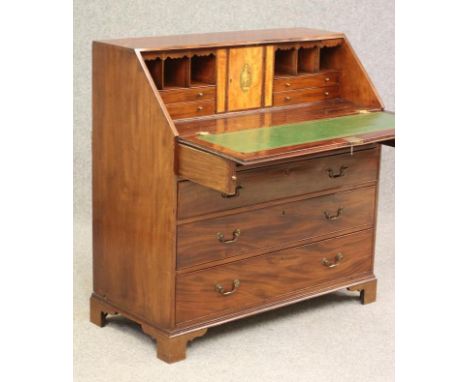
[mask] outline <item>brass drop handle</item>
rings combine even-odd
[[[338,208],[338,209],[335,215],[331,215],[326,211],[324,211],[324,214],[327,220],[332,220],[330,221],[336,220],[340,217],[343,211],[343,208]]]
[[[197,109],[198,111],[202,111],[203,110],[203,106],[198,106]]]
[[[290,101],[291,99],[291,97],[289,96],[285,96],[284,100],[285,98],[285,101]]]
[[[242,188],[242,186],[237,186],[233,195],[230,195],[225,193],[221,193],[221,196],[224,198],[230,198],[239,197],[240,195],[240,191]]]
[[[330,178],[336,178],[341,177],[345,175],[344,173],[347,168],[348,170],[348,167],[346,166],[341,166],[339,172],[340,173],[335,174],[332,168],[327,169],[328,174]]]
[[[238,289],[240,285],[240,280],[238,279],[234,279],[232,285],[232,289],[229,291],[225,291],[224,287],[221,284],[217,283],[215,285],[215,290],[220,294],[224,296],[227,296],[232,294],[236,292]]]
[[[237,241],[239,237],[241,232],[238,228],[234,230],[232,236],[233,234],[232,239],[228,239],[226,240],[225,241],[224,234],[219,232],[217,233],[217,237],[218,241],[224,244],[229,244],[233,243]]]
[[[200,92],[196,95],[199,97],[203,97],[204,93],[202,92]]]
[[[288,82],[286,82],[285,85],[286,87],[290,87],[292,85]]]
[[[321,260],[321,264],[329,268],[333,268],[339,265],[344,258],[344,255],[341,253],[337,253],[334,259],[334,262],[331,261],[326,258],[324,258]]]

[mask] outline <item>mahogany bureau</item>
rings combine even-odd
[[[363,304],[376,300],[376,279],[373,272],[377,195],[381,144],[394,145],[394,115],[385,111],[379,96],[344,34],[302,28],[140,38],[93,42],[93,265],[94,281],[90,312],[93,323],[103,327],[107,314],[120,314],[140,324],[144,332],[157,340],[157,356],[168,363],[184,359],[188,341],[205,334],[209,327],[345,288],[359,292]]]

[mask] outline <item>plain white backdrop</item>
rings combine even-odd
[[[2,2],[0,13],[0,30],[2,53],[0,69],[0,232],[1,344],[3,356],[0,377],[4,381],[23,381],[30,380],[67,381],[72,379],[72,200],[73,196],[72,161],[72,66],[73,22],[71,1],[45,1]],[[399,0],[396,4],[396,105],[397,127],[396,184],[396,261],[397,265],[396,296],[397,381],[466,381],[468,377],[465,364],[468,314],[465,282],[468,265],[467,233],[468,191],[466,178],[467,102],[466,6],[464,2],[449,0],[444,2],[408,1]]]
[[[0,37],[1,41],[0,86],[0,227],[1,354],[0,381],[69,381],[72,377],[72,204],[73,197],[72,152],[73,28],[72,1],[46,1],[32,1],[2,2],[0,6]]]
[[[468,263],[468,249],[466,243],[468,232],[467,216],[468,212],[468,185],[465,168],[468,164],[466,142],[468,135],[467,111],[468,57],[465,47],[468,34],[466,21],[467,7],[465,2],[450,0],[443,2],[398,0],[396,4],[396,131],[397,137],[396,168],[396,381],[468,381],[468,372],[466,366],[468,312],[466,290]]]

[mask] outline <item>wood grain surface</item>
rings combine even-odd
[[[224,314],[251,306],[264,304],[270,300],[300,289],[318,287],[322,284],[331,281],[339,284],[342,279],[352,277],[359,278],[364,275],[372,273],[372,231],[368,230],[338,238],[329,240],[314,244],[272,253],[200,271],[177,276],[176,299],[176,319],[177,323]],[[215,288],[215,284],[221,284],[227,292],[232,289],[233,280],[239,280],[240,284],[236,292],[226,296],[220,294]],[[328,268],[322,264],[322,259],[326,258],[333,262],[338,253],[343,254],[343,260],[335,268]]]
[[[249,211],[237,214],[189,223],[178,226],[177,240],[177,267],[182,268],[242,254],[258,249],[267,249],[283,243],[304,240],[316,236],[334,232],[338,235],[340,231],[351,228],[364,226],[368,228],[373,225],[374,213],[375,187],[368,187],[359,189],[297,201]],[[221,233],[224,240],[236,240],[231,243],[224,243],[219,238]],[[333,216],[338,215],[335,221],[327,219],[326,214]],[[235,233],[237,229],[240,233],[237,239]]]
[[[175,264],[176,213],[174,207],[177,203],[176,180],[174,173],[174,162],[175,138],[167,116],[161,107],[161,101],[150,84],[149,74],[135,52],[123,49],[116,49],[107,44],[93,43],[93,52],[93,252],[94,292],[109,301],[155,324],[170,327],[173,322],[173,308],[174,292],[173,283]]]
[[[183,102],[200,101],[208,99],[215,99],[215,86],[208,85],[206,86],[195,87],[189,88],[177,89],[160,91],[160,94],[163,100],[166,104],[179,102]]]
[[[276,106],[290,105],[294,104],[307,103],[319,101],[326,99],[338,98],[340,94],[340,90],[338,85],[333,86],[329,86],[321,88],[310,88],[294,90],[290,91],[278,92],[273,93],[273,105]]]
[[[324,70],[317,73],[309,74],[305,74],[297,76],[287,76],[275,77],[273,84],[273,91],[276,92],[287,91],[299,89],[318,87],[328,86],[333,85],[339,83],[339,71],[333,70]]]
[[[196,117],[213,114],[215,111],[215,99],[208,100],[203,100],[191,102],[180,102],[167,104],[166,107],[169,113],[173,119],[179,119],[183,118]]]
[[[218,49],[216,57],[216,105],[217,105],[216,109],[217,113],[223,113],[226,109],[226,97],[227,75],[227,49]]]
[[[251,45],[255,45],[261,43],[277,43],[299,41],[315,41],[325,39],[334,39],[343,37],[343,33],[331,32],[317,29],[307,28],[283,28],[279,29],[271,29],[240,31],[196,34],[190,34],[166,36],[139,37],[108,40],[104,41],[105,43],[130,49],[136,49],[144,51],[151,50],[175,50],[208,47],[242,46]]]
[[[273,82],[274,72],[274,45],[269,45],[265,47],[265,69],[264,92],[264,106],[267,107],[272,105]]]
[[[322,52],[321,59],[323,69],[330,68],[341,71],[341,77],[340,81],[341,89],[341,97],[355,103],[367,106],[384,109],[383,103],[378,94],[370,78],[366,72],[361,62],[354,51],[349,41],[345,37],[345,43],[336,48],[332,48],[327,52]]]
[[[379,164],[379,156],[376,149],[358,151],[351,156],[349,153],[296,161],[278,165],[258,168],[250,170],[237,172],[237,185],[241,187],[238,191],[238,196],[227,198],[217,191],[204,187],[192,182],[179,182],[178,201],[179,205],[178,216],[179,220],[219,211],[226,211],[231,209],[298,195],[327,190],[338,190],[347,186],[357,185],[377,181],[377,176]],[[340,177],[333,177],[335,175],[339,175],[341,167],[345,167]],[[329,171],[332,171],[332,178]]]
[[[356,114],[363,110],[368,111],[375,111],[379,109],[368,109],[361,105],[357,104],[341,99],[330,99],[303,105],[299,104],[286,107],[273,107],[248,111],[219,114],[198,119],[176,121],[175,124],[182,140],[188,140],[193,136],[200,132],[220,133],[260,127],[279,125],[289,123],[296,123],[325,118],[331,118],[346,115]]]
[[[264,57],[264,47],[253,47],[251,48],[232,48],[229,50],[228,83],[228,110],[231,111],[257,108],[262,106]],[[250,85],[247,87],[242,87],[242,78],[245,74],[247,78],[246,82]]]
[[[205,187],[230,195],[235,193],[236,185],[236,176],[234,163],[219,157],[179,144],[177,152],[177,173],[181,176]]]

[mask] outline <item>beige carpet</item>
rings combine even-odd
[[[169,382],[206,381],[224,382],[265,381],[298,382],[302,381],[329,382],[394,381],[394,256],[393,169],[394,149],[384,148],[382,163],[375,273],[379,281],[377,302],[366,306],[360,304],[356,293],[339,292],[208,330],[207,335],[190,343],[185,361],[169,365],[157,359],[155,355],[155,342],[142,333],[138,325],[119,317],[114,318],[105,328],[99,328],[88,322],[88,299],[91,292],[91,230],[90,221],[75,221],[75,311],[74,338],[75,382],[126,381],[131,382],[148,381]]]

